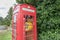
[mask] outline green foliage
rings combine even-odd
[[[5,17],[4,22],[5,20],[4,25],[10,26],[12,18],[13,11],[12,6],[9,10],[8,15]]]
[[[39,33],[39,38],[37,39],[42,40],[60,40],[60,33],[56,32],[59,30],[54,30],[56,31],[54,33],[50,31],[44,32],[43,31],[40,35]],[[59,31],[59,32],[60,32],[60,31]]]
[[[4,24],[1,22],[3,22],[3,18],[1,16],[0,19],[0,25]]]
[[[60,34],[57,32],[57,34],[54,32],[57,31],[59,31],[60,32],[59,29],[60,31],[60,0],[45,0],[37,2],[37,8],[36,6],[37,10],[37,20],[38,32],[38,37],[39,35],[38,40],[60,40],[59,37],[60,39]],[[49,34],[47,33],[52,32]],[[54,36],[54,37],[53,38],[53,36]],[[49,39],[49,37],[50,37],[50,38]]]
[[[37,8],[37,20],[38,26],[37,24],[38,28],[38,30],[39,28],[41,33],[41,29],[43,31],[45,31],[53,29],[59,28],[60,24],[59,20],[60,22],[60,12],[59,14],[60,10],[60,8],[59,10],[60,7],[59,8],[58,7],[59,6],[60,6],[60,5],[58,4],[60,4],[60,2],[57,0],[51,0],[53,1],[49,0],[48,1],[46,0],[42,1],[44,2],[39,2]],[[57,5],[58,5],[58,6],[57,6]]]
[[[16,2],[21,4],[22,2],[23,4],[23,0],[16,0]]]
[[[36,1],[39,1],[37,0],[16,0],[17,3],[21,4],[25,3],[33,5],[36,5]]]

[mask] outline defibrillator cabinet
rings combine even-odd
[[[26,4],[18,4],[14,6],[13,14],[12,21],[12,40],[37,40],[37,34],[36,21],[36,8],[30,5]]]

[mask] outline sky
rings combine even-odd
[[[8,13],[9,8],[15,4],[17,2],[14,0],[0,0],[0,17],[1,17],[5,18]]]

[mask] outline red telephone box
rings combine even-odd
[[[35,7],[32,6],[27,4],[19,4],[15,6],[14,9],[12,20],[12,40],[37,40],[37,31],[36,28],[37,30],[36,25],[36,11]]]

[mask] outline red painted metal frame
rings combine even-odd
[[[36,28],[36,8],[30,5],[27,4],[19,4],[14,7],[14,10],[17,10],[15,9],[18,5],[20,8],[19,8],[19,11],[17,13],[13,14],[13,17],[12,17],[12,29],[13,29],[13,27],[14,25],[13,24],[14,22],[13,22],[14,19],[13,18],[15,14],[17,16],[17,20],[16,20],[16,40],[25,40],[25,29],[24,29],[24,15],[30,15],[34,17],[34,22],[33,22],[33,33],[34,35],[33,36],[34,36],[34,40],[37,40],[37,28]],[[34,12],[24,11],[24,10],[22,10],[22,8],[28,8],[35,11]],[[13,32],[14,30],[12,30],[12,40],[15,40],[13,38],[14,33]],[[30,7],[30,8],[29,7]]]

